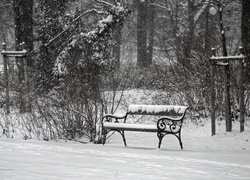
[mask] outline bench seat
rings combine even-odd
[[[104,122],[103,126],[106,128],[111,129],[120,130],[131,131],[152,132],[158,132],[157,125],[155,124],[156,125],[142,124],[137,124],[121,123],[114,123]]]
[[[103,125],[104,129],[105,128],[117,130],[132,131],[149,132],[157,132],[160,130],[157,128],[157,124],[154,125],[150,124],[137,124],[121,123],[116,123],[104,122]],[[171,131],[169,127],[167,126],[164,130],[169,132]],[[175,131],[178,132],[180,128],[180,126],[176,126],[176,127]]]

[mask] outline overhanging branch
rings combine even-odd
[[[89,10],[83,13],[74,19],[73,20],[68,27],[69,28],[67,28],[61,32],[53,38],[46,44],[44,45],[47,47],[54,41],[58,38],[63,34],[69,30],[72,25],[82,17],[85,15],[88,15],[92,13],[103,14],[105,13],[102,11],[97,11],[96,9],[92,9],[90,10]]]

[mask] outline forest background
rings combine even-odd
[[[152,103],[159,104],[184,104],[190,106],[189,118],[194,119],[197,123],[200,118],[210,119],[210,82],[210,74],[211,64],[209,60],[212,55],[211,49],[215,47],[217,56],[238,55],[239,46],[243,46],[243,54],[247,56],[244,66],[244,102],[246,119],[250,114],[249,82],[250,27],[250,3],[246,0],[143,0],[137,1],[95,0],[48,0],[2,0],[0,4],[1,11],[0,18],[0,42],[5,43],[8,50],[21,50],[20,44],[25,43],[24,47],[28,53],[27,58],[8,58],[10,72],[8,76],[10,89],[10,100],[6,102],[6,90],[5,76],[1,75],[1,104],[2,108],[0,126],[7,137],[12,137],[15,131],[19,130],[25,139],[35,137],[46,140],[63,138],[72,139],[86,138],[91,141],[100,142],[99,131],[100,120],[103,114],[109,112],[113,113],[127,107],[123,100],[124,94],[131,89],[140,89],[149,92],[157,92]],[[234,62],[230,64],[230,85],[232,120],[238,121],[239,111],[239,63]],[[215,105],[217,120],[225,119],[225,102],[224,89],[225,75],[222,67],[216,67],[216,100]],[[25,76],[25,62],[27,63],[28,79]],[[28,87],[23,84],[28,80]]]

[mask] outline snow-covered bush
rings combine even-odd
[[[128,78],[121,78],[122,83],[123,79],[127,89],[144,89],[154,91],[164,91],[165,93],[163,96],[158,94],[155,95],[155,103],[162,104],[182,104],[189,105],[191,112],[197,116],[198,115],[203,118],[208,116],[209,112],[210,84],[209,68],[205,69],[202,73],[198,72],[191,72],[184,69],[181,66],[175,65],[170,66],[165,64],[153,64],[149,67],[144,69],[135,67],[129,67],[123,71],[130,71]],[[216,92],[219,94],[224,93],[223,92]]]

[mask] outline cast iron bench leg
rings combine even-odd
[[[183,149],[183,145],[181,139],[181,133],[179,131],[179,135],[178,138],[181,149]]]
[[[127,146],[126,139],[125,140],[125,135],[124,131],[121,131],[120,134],[122,135],[123,141],[125,146]]]
[[[106,138],[108,131],[103,129],[102,132],[103,137],[102,142],[103,146],[106,142]]]
[[[183,146],[181,140],[180,143],[181,149],[183,149]]]
[[[159,147],[159,150],[162,142],[162,140],[164,136],[161,132],[158,132],[157,135],[159,139],[158,149]]]

